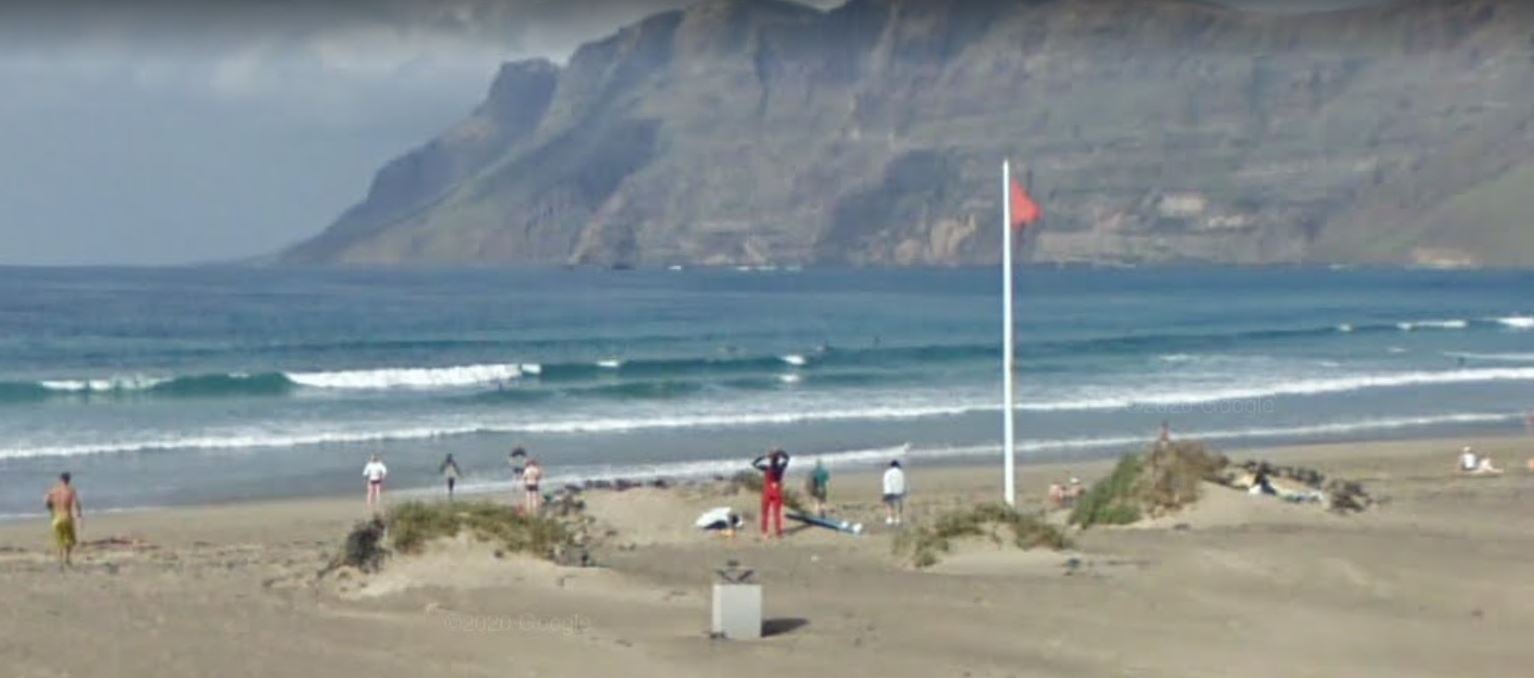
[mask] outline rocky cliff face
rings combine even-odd
[[[657,15],[579,50],[563,68],[533,61],[503,66],[485,104],[460,126],[382,169],[366,199],[319,236],[283,254],[297,263],[973,264],[999,259],[1000,162],[1009,156],[1033,173],[1033,190],[1048,214],[1027,255],[1049,261],[1384,262],[1534,264],[1534,223],[1519,199],[1534,186],[1534,4],[1508,0],[1403,0],[1338,12],[1297,15],[1258,14],[1183,0],[853,0],[829,13],[777,0],[709,0],[686,11]]]

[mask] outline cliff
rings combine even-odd
[[[380,170],[367,197],[319,236],[280,255],[291,264],[477,263],[950,265],[988,263],[999,259],[999,162],[1009,156],[1032,171],[1034,191],[1048,214],[1026,254],[1034,260],[1116,262],[1369,262],[1492,265],[1534,265],[1534,224],[1518,200],[1534,187],[1534,5],[1513,0],[1402,0],[1349,10],[1293,15],[1248,12],[1189,0],[855,0],[828,12],[775,0],[710,0],[684,11],[659,14],[580,49],[563,68],[542,61],[505,64],[484,103],[468,120]]]

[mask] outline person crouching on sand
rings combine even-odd
[[[887,512],[886,525],[900,525],[903,520],[903,508],[906,491],[906,482],[905,475],[898,460],[891,462],[889,467],[883,476],[883,493],[882,498]]]
[[[77,542],[77,528],[83,526],[83,509],[77,492],[71,484],[71,473],[65,472],[60,475],[59,481],[45,496],[45,504],[51,516],[51,523],[61,569],[71,566],[72,552]]]
[[[388,472],[379,454],[373,454],[364,468],[363,473],[367,486],[367,504],[370,510],[376,513],[381,502],[383,489],[383,484]]]
[[[752,466],[763,473],[763,485],[761,507],[761,530],[764,535],[768,534],[769,518],[773,523],[775,537],[781,537],[783,532],[782,526],[783,516],[783,479],[791,457],[783,450],[777,449],[752,461]]]
[[[445,479],[448,496],[450,501],[454,498],[454,494],[456,483],[460,476],[461,472],[452,454],[448,453],[439,468],[439,473],[441,473]]]
[[[543,474],[540,463],[535,459],[529,458],[521,478],[525,489],[524,506],[524,512],[528,515],[536,515],[541,509],[542,499],[540,484]]]

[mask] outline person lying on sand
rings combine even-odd
[[[734,537],[736,532],[743,524],[743,519],[729,507],[717,507],[702,513],[695,522],[695,526],[701,530],[715,532],[727,537]]]

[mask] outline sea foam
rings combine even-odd
[[[522,376],[522,366],[513,364],[489,364],[433,368],[405,368],[320,372],[288,372],[284,375],[294,383],[315,388],[363,390],[368,389],[461,387],[493,383],[517,379]]]

